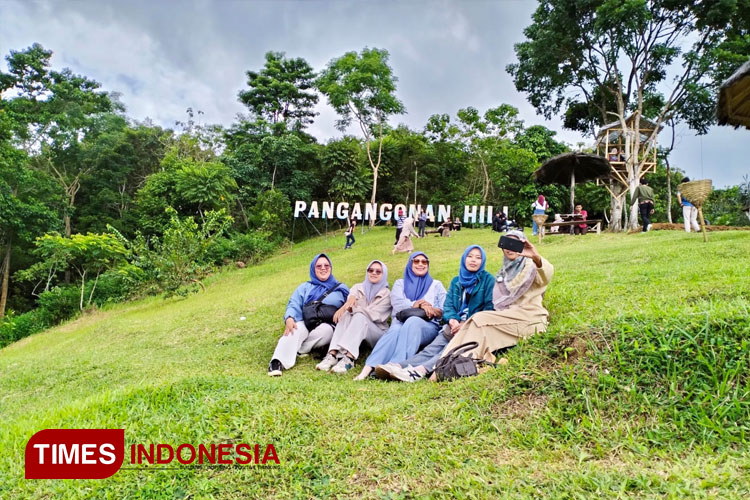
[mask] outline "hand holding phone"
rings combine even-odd
[[[519,253],[523,252],[525,246],[523,241],[512,237],[506,236],[501,236],[498,245],[499,248],[508,250]]]

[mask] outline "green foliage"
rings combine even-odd
[[[181,288],[189,284],[194,291],[210,268],[211,262],[207,261],[207,250],[212,241],[223,233],[232,224],[232,218],[223,210],[205,212],[203,224],[199,226],[192,217],[180,217],[174,209],[168,208],[167,213],[171,219],[162,237],[152,239],[153,251],[142,245],[139,249],[147,255],[136,255],[132,265],[142,265],[145,270],[153,272],[153,277],[159,288],[168,295],[186,292]]]
[[[321,163],[325,173],[324,177],[329,180],[329,191],[331,199],[336,201],[363,200],[372,186],[367,169],[363,167],[364,163],[363,152],[360,142],[354,138],[346,136],[341,139],[329,141],[322,153]]]
[[[290,200],[281,192],[274,190],[270,190],[259,195],[253,210],[252,222],[254,227],[261,231],[269,233],[274,239],[279,240],[285,238],[288,233],[291,216],[291,207]]]
[[[198,164],[188,161],[184,161],[181,167],[175,174],[175,185],[178,194],[185,204],[196,204],[202,217],[204,208],[213,209],[229,205],[237,188],[237,184],[230,174],[229,169],[221,163],[213,162]]]
[[[86,304],[91,305],[94,289],[101,273],[116,266],[125,259],[127,252],[120,240],[112,234],[89,234],[84,235],[74,234],[69,239],[57,234],[47,234],[37,239],[35,252],[42,260],[27,277],[44,278],[44,275],[51,276],[61,271],[75,270],[81,282],[79,308],[83,311],[84,303],[84,295],[87,276],[95,275],[94,284]]]
[[[275,239],[273,234],[269,232],[257,231],[250,233],[240,233],[234,234],[229,237],[219,237],[214,239],[209,245],[206,252],[207,255],[206,260],[215,264],[228,263],[234,261],[241,261],[247,263],[255,263],[260,261],[271,254],[278,248],[278,244]]]
[[[385,49],[365,48],[358,54],[352,51],[329,62],[326,69],[321,72],[317,80],[317,87],[328,99],[329,103],[341,117],[337,124],[340,130],[345,130],[355,119],[359,122],[366,136],[378,133],[371,127],[384,125],[389,115],[405,113],[405,107],[395,96],[397,78],[393,74],[388,62],[389,54]]]
[[[313,122],[313,117],[318,114],[312,110],[319,99],[313,88],[315,74],[312,68],[303,58],[286,58],[283,52],[267,52],[265,56],[266,61],[263,68],[259,72],[247,71],[249,90],[240,91],[239,100],[258,116],[274,124],[280,122],[292,122],[294,128],[303,128]]]

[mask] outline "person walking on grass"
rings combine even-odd
[[[648,182],[645,177],[640,180],[640,184],[633,195],[632,204],[638,203],[640,213],[643,225],[643,232],[646,232],[650,230],[651,222],[650,220],[651,216],[654,212],[654,192],[652,188],[648,186]]]
[[[394,245],[398,243],[404,224],[406,217],[404,214],[403,209],[398,209],[398,216],[396,220],[396,232]]]
[[[700,226],[697,220],[698,213],[698,209],[678,191],[677,196],[679,202],[682,207],[685,231],[689,233],[692,227],[695,232],[700,232]],[[690,182],[690,178],[686,177],[682,179],[682,183]]]
[[[333,335],[333,317],[330,322],[324,321],[309,329],[303,316],[303,309],[305,305],[321,299],[322,303],[340,308],[349,296],[349,290],[344,284],[337,282],[333,275],[331,262],[326,254],[318,254],[310,263],[309,275],[310,280],[301,284],[296,288],[288,302],[284,316],[285,330],[278,342],[268,369],[268,376],[281,376],[283,371],[292,368],[296,362],[297,355],[309,353],[312,349],[328,345]]]
[[[508,231],[508,236],[524,241],[524,250],[520,253],[503,248],[503,265],[495,277],[493,296],[494,310],[477,312],[466,321],[444,349],[442,356],[464,343],[474,341],[480,344],[476,348],[466,352],[462,355],[491,362],[495,361],[495,352],[501,349],[516,345],[521,339],[546,330],[549,318],[549,314],[542,303],[545,292],[554,272],[552,264],[542,257],[534,246],[521,231]]]
[[[494,277],[485,270],[486,256],[485,251],[478,245],[471,245],[464,252],[460,260],[459,275],[452,279],[444,305],[443,319],[447,322],[432,342],[414,356],[398,363],[393,362],[376,366],[375,373],[378,378],[387,378],[407,382],[412,382],[423,379],[432,372],[444,348],[469,317],[480,311],[493,310],[493,295]]]
[[[316,367],[316,369],[340,374],[345,373],[353,367],[359,355],[360,346],[364,340],[373,348],[388,328],[388,319],[392,311],[387,267],[382,261],[374,260],[367,267],[364,281],[353,286],[346,302],[335,314],[333,319],[336,324],[327,355]]]
[[[414,231],[414,221],[411,216],[406,218],[398,241],[392,251],[392,255],[398,252],[407,252],[411,253],[414,249],[411,237],[414,236],[418,238],[420,237],[416,231]]]
[[[539,215],[544,214],[549,207],[548,203],[546,201],[544,196],[540,194],[537,199],[532,205],[533,211],[533,215]],[[538,227],[537,223],[533,220],[532,231],[533,236],[538,234]]]
[[[344,249],[350,249],[355,242],[354,232],[356,228],[357,222],[356,218],[352,217],[349,221],[348,227],[345,233],[346,237],[346,244]]]
[[[439,321],[442,316],[446,292],[442,283],[429,275],[429,260],[424,252],[415,252],[410,256],[405,269],[403,279],[396,280],[391,291],[392,317],[391,326],[385,335],[378,341],[360,373],[354,380],[363,380],[369,376],[375,366],[393,361],[398,362],[405,360],[416,354],[419,348],[433,341],[438,333]]]

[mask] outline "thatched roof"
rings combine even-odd
[[[740,126],[744,126],[750,130],[750,61],[747,61],[728,79],[723,83],[720,89],[717,117],[719,125],[732,125],[736,128]]]
[[[576,182],[584,182],[609,175],[611,167],[607,159],[603,157],[595,155],[583,153],[564,153],[548,160],[537,170],[534,173],[535,178],[543,184],[550,184],[555,183],[565,185],[570,185],[571,173],[575,171],[575,178]]]

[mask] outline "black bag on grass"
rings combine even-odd
[[[455,347],[437,362],[435,369],[436,377],[438,381],[451,380],[457,378],[475,376],[478,374],[478,366],[485,364],[496,366],[495,364],[484,360],[478,360],[471,357],[460,355],[479,346],[474,340]]]

